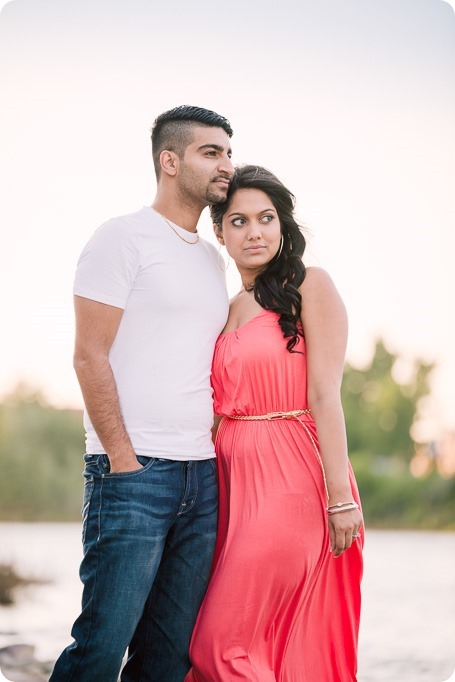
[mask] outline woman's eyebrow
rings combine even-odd
[[[272,208],[267,208],[260,211],[258,215],[261,214],[272,211],[275,213],[276,213],[276,209]],[[243,216],[244,214],[240,212],[235,212],[228,214],[227,217],[231,217],[235,215]]]

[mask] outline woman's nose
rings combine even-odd
[[[260,223],[256,221],[251,221],[249,225],[248,235],[248,239],[257,239],[261,237],[262,235]]]

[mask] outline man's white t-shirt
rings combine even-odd
[[[176,460],[194,460],[215,457],[210,431],[213,421],[213,409],[210,376],[214,344],[227,319],[228,301],[224,272],[220,268],[217,251],[214,246],[202,239],[195,244],[185,243],[153,208],[146,207],[134,213],[110,220],[99,228],[84,248],[78,261],[73,294],[123,309],[124,313],[109,356],[118,391],[124,422],[136,454]],[[85,412],[86,452],[99,455],[105,452],[88,417]],[[173,224],[175,231],[188,241],[195,239],[193,234]]]

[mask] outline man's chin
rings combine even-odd
[[[218,204],[223,202],[227,199],[228,188],[227,186],[225,190],[221,189],[217,191],[209,191],[206,196],[207,200],[210,204]]]

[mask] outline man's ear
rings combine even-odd
[[[174,176],[177,174],[179,166],[179,159],[178,155],[171,151],[167,150],[163,150],[160,155],[160,164],[161,170],[165,173],[170,176]]]
[[[216,223],[213,224],[213,229],[216,237],[220,244],[223,245],[224,245],[224,240],[222,235],[222,231],[220,225]]]

